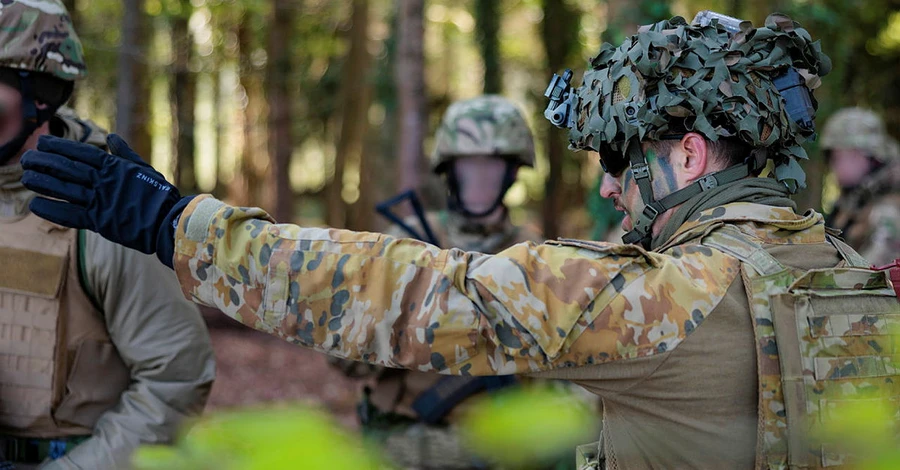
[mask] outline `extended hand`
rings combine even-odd
[[[26,152],[21,161],[25,171],[21,181],[26,187],[46,197],[35,198],[30,205],[32,212],[52,222],[71,227],[89,229],[116,243],[149,254],[157,252],[157,237],[167,215],[182,198],[177,188],[167,182],[163,176],[140,158],[119,136],[111,133],[107,140],[111,154],[94,146],[48,136],[41,136],[36,150]]]

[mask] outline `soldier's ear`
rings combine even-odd
[[[680,143],[683,151],[683,160],[680,165],[683,171],[683,177],[686,182],[692,182],[707,174],[712,169],[708,167],[712,160],[710,153],[711,149],[705,137],[697,133],[690,132],[685,134]]]

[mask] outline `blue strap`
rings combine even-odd
[[[430,424],[439,424],[453,408],[467,398],[479,392],[484,391],[492,392],[515,384],[518,380],[513,376],[484,376],[480,377],[462,376],[442,376],[434,385],[419,395],[412,404],[412,408],[423,422]]]
[[[429,243],[439,247],[438,241],[431,228],[427,220],[422,204],[414,190],[408,190],[376,205],[376,211],[409,234],[412,238]],[[418,232],[397,215],[393,213],[391,209],[395,206],[408,200],[409,201],[425,233]]]
[[[67,442],[63,440],[56,439],[52,439],[49,443],[49,451],[48,456],[51,460],[55,460],[64,456],[67,450]]]

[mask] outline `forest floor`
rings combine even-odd
[[[318,404],[331,411],[341,424],[351,429],[357,429],[355,406],[359,384],[328,365],[324,355],[288,343],[276,337],[250,329],[212,309],[202,308],[204,318],[208,325],[217,362],[217,376],[207,407],[207,412],[237,407],[272,404],[295,403]]]

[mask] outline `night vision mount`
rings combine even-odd
[[[544,112],[544,117],[550,121],[554,126],[565,129],[572,127],[574,120],[573,108],[575,93],[571,86],[571,81],[573,74],[572,69],[565,69],[562,76],[554,74],[544,94],[544,96],[551,100]]]

